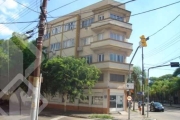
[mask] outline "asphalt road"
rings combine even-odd
[[[158,120],[180,120],[180,108],[165,107],[165,111],[163,112],[149,112],[149,116],[153,118],[156,118]]]

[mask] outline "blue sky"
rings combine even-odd
[[[155,65],[159,65],[175,57],[180,56],[180,52],[179,48],[180,44],[180,17],[179,17],[167,27],[157,34],[151,37],[149,41],[147,41],[148,46],[144,50],[144,61],[146,71],[150,67]],[[140,38],[138,38],[142,35],[148,36],[152,34],[164,26],[177,16],[180,12],[180,3],[161,9],[147,13],[131,17],[129,22],[133,24],[132,25],[133,31],[129,40],[129,42],[133,43],[133,51],[132,55],[128,59],[128,63],[130,60],[135,50],[139,44]],[[39,14],[22,6],[18,4],[12,0],[7,0],[3,2],[5,0],[0,0],[0,22],[21,21],[31,21],[38,20]],[[137,1],[126,4],[126,9],[130,11],[132,15],[141,12],[148,10],[166,5],[177,1],[179,0],[135,0]],[[79,0],[75,2],[62,8],[48,14],[54,17],[61,16],[79,9],[100,1],[102,0]],[[17,31],[21,33],[25,33],[26,31],[30,30],[35,27],[38,23],[34,23],[30,25],[28,24],[0,25],[0,38],[6,38],[10,37],[10,36],[13,31]],[[157,76],[155,77],[161,76],[165,74],[172,74],[176,68],[166,67],[154,69],[150,71],[150,76]],[[73,1],[74,0],[48,0],[48,6],[47,11],[50,11],[58,7]],[[39,12],[39,6],[41,0],[16,0],[19,2],[33,9],[34,10]],[[141,49],[139,49],[133,61],[133,64],[141,67]],[[129,0],[116,0],[123,3]],[[173,60],[175,61],[180,62],[180,58]],[[35,33],[34,38],[38,37]],[[25,30],[24,28],[28,25],[29,25]],[[48,21],[53,19],[48,18]]]

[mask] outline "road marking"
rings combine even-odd
[[[67,116],[61,116],[59,117],[57,117],[49,120],[58,120]]]

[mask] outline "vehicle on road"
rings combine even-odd
[[[151,102],[150,107],[150,111],[155,111],[153,112],[158,111],[164,112],[164,107],[161,103],[157,102]]]

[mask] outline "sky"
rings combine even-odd
[[[164,63],[169,64],[167,61],[176,62],[180,62],[180,47],[180,15],[178,18],[165,28],[150,38],[147,42],[147,47],[144,48],[144,65],[146,72],[149,67],[160,65]],[[133,31],[129,40],[128,41],[133,44],[133,51],[130,57],[128,57],[127,62],[130,61],[135,51],[139,44],[141,34],[147,37],[151,35],[166,25],[172,20],[180,14],[180,3],[177,4],[164,8],[158,10],[135,16],[131,16],[129,23],[131,23]],[[39,14],[40,10],[39,7],[42,0],[16,0],[16,3],[15,0],[0,0],[0,23],[4,22],[29,21],[38,21]],[[142,12],[152,9],[160,7],[177,1],[179,0],[137,0],[126,4],[126,9],[131,11],[131,15]],[[70,4],[55,11],[49,13],[48,16],[47,22],[54,19],[48,17],[57,17],[58,17],[72,12],[79,9],[95,3],[102,0],[78,0]],[[24,33],[35,28],[38,23],[36,22],[34,23],[12,24],[8,25],[0,24],[0,39],[8,39],[11,35],[13,31],[19,32],[20,33]],[[172,68],[169,66],[163,67],[150,70],[150,76],[158,77],[167,74],[172,74],[176,68]],[[75,0],[48,0],[47,12],[64,5]],[[132,63],[135,67],[136,66],[142,67],[142,62],[141,58],[142,54],[140,48],[136,54]],[[32,39],[37,37],[37,30],[36,28]],[[130,0],[115,0],[122,3],[129,1]],[[29,7],[29,9],[23,6]],[[171,60],[175,58],[178,59]],[[18,2],[22,4],[18,4]]]

